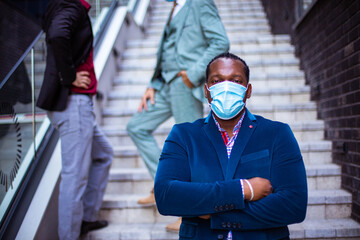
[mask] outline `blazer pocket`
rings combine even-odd
[[[192,223],[183,221],[180,227],[179,236],[179,240],[186,239],[193,239],[195,237],[197,228],[197,224],[196,223]]]
[[[267,148],[266,150],[262,150],[254,153],[248,154],[242,157],[240,161],[239,169],[241,178],[247,178],[258,177],[267,178],[267,180],[270,176],[270,169],[271,163],[269,151]]]
[[[242,157],[241,158],[241,163],[244,163],[260,159],[264,158],[268,158],[269,156],[269,150],[267,149],[263,150],[253,153],[249,154],[248,154]]]

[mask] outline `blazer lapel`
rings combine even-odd
[[[213,146],[212,146],[215,150],[220,163],[222,170],[223,176],[225,179],[225,175],[228,163],[228,160],[226,147],[217,127],[212,117],[211,112],[208,116],[205,121],[205,126],[204,124],[203,130],[209,139]]]
[[[187,17],[190,11],[192,0],[187,0],[185,4],[181,10],[181,11],[185,11],[185,16],[183,20],[180,24],[178,28],[177,34],[176,41],[175,45],[177,49],[177,45],[179,41],[179,39],[181,35],[185,24],[187,20]]]
[[[245,116],[237,137],[234,144],[230,157],[229,163],[227,164],[227,168],[225,176],[225,180],[229,180],[233,179],[236,170],[243,152],[250,138],[255,130],[257,126],[256,119],[254,115],[252,115],[246,108],[246,114]]]

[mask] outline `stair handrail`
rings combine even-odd
[[[118,1],[116,0],[112,0],[111,5],[110,5],[107,13],[104,19],[101,23],[99,29],[96,34],[94,38],[94,42],[93,45],[94,49],[96,49],[99,43],[104,31],[105,31],[107,25],[112,15],[118,4]]]

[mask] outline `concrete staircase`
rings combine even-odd
[[[299,70],[299,62],[294,55],[294,49],[290,42],[290,37],[286,35],[272,35],[263,9],[259,0],[216,0],[217,5],[231,42],[231,51],[245,59],[250,67],[250,80],[253,85],[253,95],[249,102],[248,107],[253,113],[262,115],[268,118],[289,123],[299,142],[307,170],[309,191],[309,201],[307,217],[303,223],[290,226],[291,239],[360,239],[360,225],[351,219],[351,195],[340,188],[341,170],[339,166],[332,163],[331,154],[331,142],[324,140],[324,123],[317,119],[316,104],[309,100],[309,87],[305,85],[303,72]],[[114,80],[109,103],[103,111],[103,128],[115,148],[115,156],[100,216],[110,222],[110,227],[89,233],[84,239],[126,239],[137,240],[154,239],[158,240],[178,239],[178,235],[164,231],[166,225],[177,218],[160,216],[155,206],[140,206],[136,203],[137,199],[148,194],[154,184],[125,129],[127,122],[135,112],[152,74],[155,66],[157,48],[164,24],[171,8],[171,3],[167,3],[163,0],[153,0],[151,24],[147,31],[146,39],[129,42],[123,57],[118,75]],[[154,132],[157,142],[162,145],[174,122],[171,118]]]

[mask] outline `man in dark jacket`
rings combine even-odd
[[[107,221],[99,221],[97,217],[101,204],[108,177],[110,165],[112,161],[113,149],[104,135],[96,124],[93,108],[92,97],[96,92],[97,82],[94,70],[92,45],[93,39],[91,25],[88,13],[90,6],[85,0],[52,0],[48,6],[44,18],[43,28],[46,33],[47,53],[47,62],[44,79],[37,105],[41,108],[45,109],[52,124],[60,133],[61,143],[62,165],[59,199],[59,226],[58,231],[60,239],[78,239],[80,234],[84,234],[91,230],[107,226]]]

